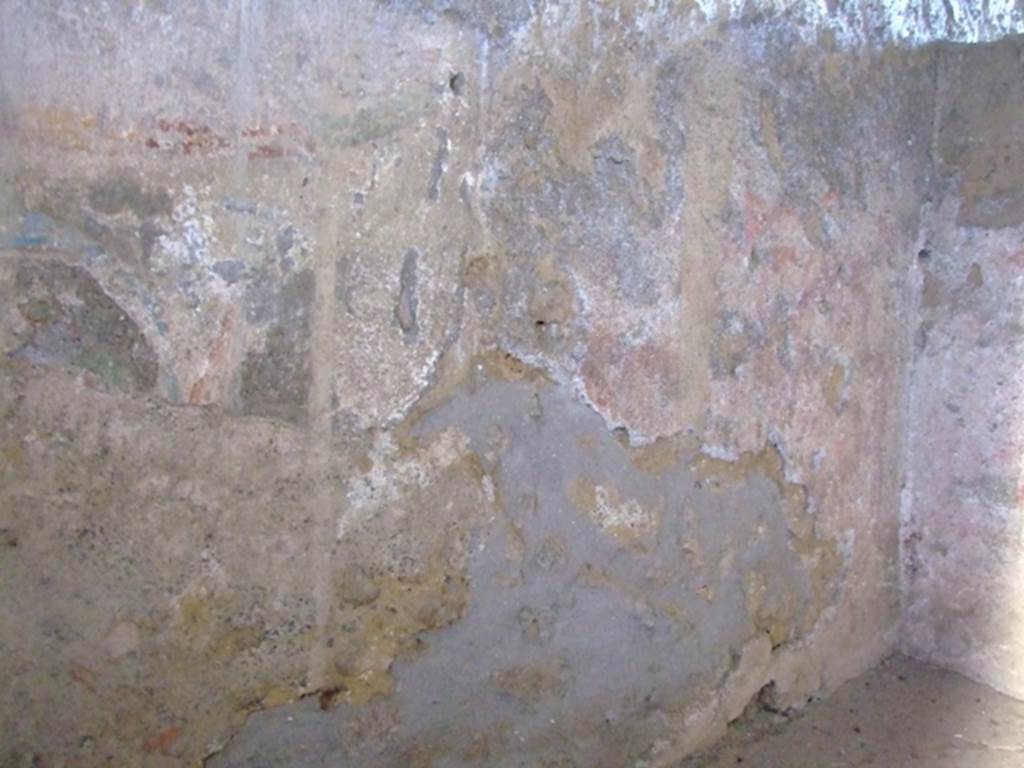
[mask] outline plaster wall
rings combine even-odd
[[[936,139],[937,189],[927,207],[927,234],[919,255],[915,290],[918,315],[912,372],[908,480],[904,493],[905,649],[917,656],[958,670],[1009,694],[1024,698],[1024,614],[1022,610],[1024,514],[1021,505],[1022,364],[1021,337],[1021,260],[1024,253],[1024,56],[1019,38],[1000,45],[958,49],[941,65]]]
[[[12,765],[668,766],[717,737],[754,697],[773,707],[799,706],[867,668],[898,645],[902,602],[943,584],[907,578],[907,532],[926,518],[901,493],[927,398],[908,386],[924,281],[919,253],[931,237],[966,238],[960,223],[943,229],[936,194],[959,179],[956,161],[935,155],[954,113],[949,73],[966,62],[961,49],[922,44],[939,37],[976,43],[1020,28],[1019,8],[947,3],[933,13],[873,6],[576,4],[276,3],[74,5],[3,3],[0,188],[0,519],[3,760]],[[978,216],[1004,215],[988,187],[984,168],[967,198]],[[1000,229],[985,244],[1009,255],[1016,231]],[[1017,67],[1017,42],[991,48]]]

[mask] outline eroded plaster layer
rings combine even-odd
[[[0,406],[2,609],[0,675],[13,682],[0,710],[3,759],[14,765],[314,765],[326,759],[348,766],[668,766],[718,736],[753,698],[777,708],[795,707],[866,668],[895,646],[899,622],[899,506],[922,204],[935,186],[940,79],[955,54],[932,47],[849,44],[823,27],[812,43],[786,7],[767,13],[595,3],[580,10],[512,3],[242,4],[85,8],[54,3],[4,5],[0,226]],[[1003,215],[979,192],[971,216]]]

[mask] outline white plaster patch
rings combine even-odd
[[[345,507],[336,524],[336,538],[340,541],[354,525],[387,505],[396,504],[402,499],[406,489],[411,486],[425,487],[435,482],[441,471],[455,463],[468,449],[468,437],[455,428],[449,428],[440,434],[436,440],[413,458],[400,457],[398,448],[389,432],[381,432],[376,441],[371,459],[372,467],[367,473],[350,478],[346,492]]]
[[[601,485],[596,485],[594,489],[595,505],[589,516],[603,529],[614,533],[641,534],[654,528],[657,521],[654,513],[643,506],[635,499],[631,498],[620,501],[616,492]]]
[[[1007,35],[1024,31],[1024,9],[1014,0],[950,0],[928,3],[917,0],[883,0],[879,2],[863,2],[835,3],[835,8],[830,10],[828,0],[696,0],[704,20],[698,26],[704,26],[741,19],[752,12],[758,12],[769,18],[783,17],[792,24],[806,42],[813,42],[820,31],[828,30],[834,33],[838,43],[848,46],[892,42],[911,45],[920,45],[940,40],[970,43],[991,41]],[[661,12],[662,4],[651,4]]]
[[[890,44],[918,46],[938,41],[968,43],[987,42],[1024,31],[1024,7],[1014,0],[947,0],[928,3],[918,0],[855,0],[843,3],[831,3],[827,0],[696,0],[690,12],[680,11],[678,4],[654,0],[648,0],[646,6],[638,10],[632,24],[643,36],[664,37],[667,33],[676,39],[699,35],[716,25],[738,22],[757,13],[768,25],[775,19],[791,28],[804,43],[814,44],[822,32],[832,32],[837,44],[847,48]],[[558,27],[588,24],[594,36],[593,45],[601,46],[602,25],[595,24],[578,5],[551,4],[518,28],[515,38],[518,45],[529,48],[536,44],[544,45]]]

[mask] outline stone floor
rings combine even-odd
[[[751,707],[712,751],[686,760],[679,768],[859,768],[867,765],[882,768],[1022,768],[1024,764],[1024,704],[961,676],[898,655],[840,688],[825,701],[815,703],[799,714],[788,717]]]

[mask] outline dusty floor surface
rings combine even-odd
[[[1018,768],[1024,764],[1024,704],[957,674],[897,655],[838,689],[833,695],[790,718],[761,709],[748,712],[730,728],[728,735],[711,751],[683,762],[679,768],[720,768],[740,765],[745,768],[858,768],[862,766],[952,768]]]

